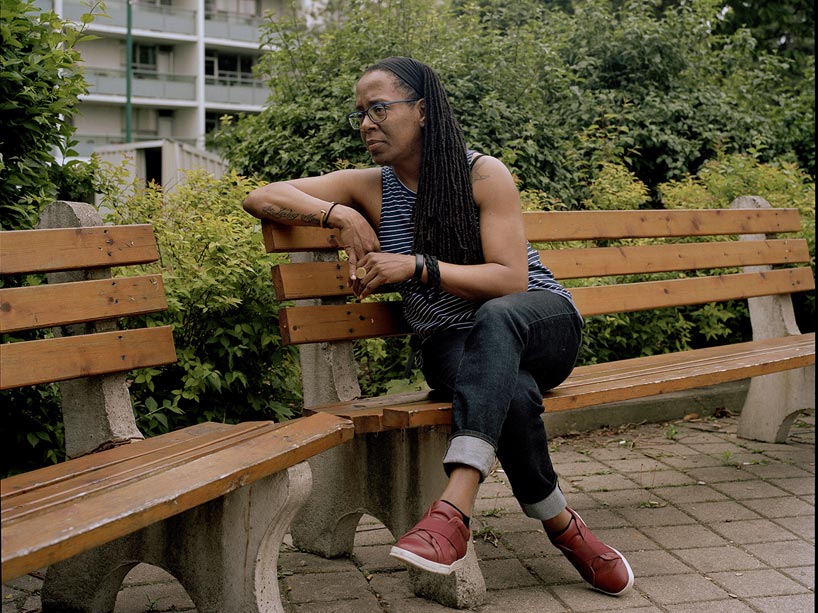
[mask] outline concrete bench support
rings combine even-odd
[[[742,438],[782,444],[786,439],[793,421],[803,410],[815,408],[815,365],[751,378],[748,394],[742,409],[737,433]],[[801,334],[796,322],[790,294],[748,299],[754,341]],[[772,207],[765,199],[755,196],[746,196],[735,199],[730,208],[768,209]],[[744,267],[744,272],[764,272],[773,269],[769,266]],[[742,235],[740,240],[760,240],[764,235]]]

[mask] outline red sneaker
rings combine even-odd
[[[452,506],[442,501],[437,501],[432,505],[423,518],[392,547],[389,555],[410,565],[432,573],[447,575],[461,567],[466,555],[469,540],[471,536],[469,529],[465,525],[460,512]]]
[[[623,594],[632,587],[634,578],[632,570],[626,559],[616,550],[599,541],[590,531],[580,516],[572,509],[566,508],[572,514],[572,519],[567,529],[556,537],[549,537],[553,545],[560,549],[585,580],[598,590],[604,593],[617,596]]]

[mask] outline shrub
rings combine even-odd
[[[179,359],[175,365],[137,371],[130,387],[140,427],[145,433],[154,434],[206,420],[231,422],[256,419],[284,420],[297,414],[301,394],[299,371],[293,350],[281,346],[274,293],[269,270],[278,257],[265,254],[258,221],[244,212],[240,202],[258,183],[232,173],[217,179],[201,171],[192,171],[169,193],[154,184],[134,187],[132,196],[105,195],[104,206],[112,210],[107,219],[118,224],[153,223],[160,251],[160,262],[145,267],[145,272],[162,272],[169,304],[168,311],[144,317],[152,325],[172,325]]]
[[[60,19],[53,11],[41,12],[31,0],[3,0],[0,27],[0,207],[3,229],[28,229],[33,227],[43,206],[53,199],[55,192],[51,169],[57,162],[55,150],[62,156],[73,155],[71,137],[74,131],[71,119],[75,112],[80,95],[87,93],[86,83],[78,67],[79,55],[75,45],[87,37],[83,32],[84,25],[93,20],[92,11],[82,16],[82,27]]]

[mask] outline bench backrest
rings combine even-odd
[[[784,294],[814,289],[814,277],[808,264],[810,256],[805,239],[776,238],[772,235],[801,231],[800,215],[796,209],[735,209],[715,210],[548,211],[523,213],[527,239],[540,249],[541,258],[559,280],[603,278],[624,275],[678,272],[678,278],[590,285],[570,289],[581,314],[589,316]],[[265,221],[262,226],[267,252],[316,252],[315,261],[286,263],[275,266],[272,272],[278,300],[298,302],[279,311],[282,343],[293,344],[340,341],[409,333],[408,326],[402,317],[398,300],[353,302],[347,282],[347,265],[337,262],[338,238],[335,231],[315,227],[283,226]],[[667,239],[659,244],[597,246],[600,242],[624,239]],[[708,271],[736,267],[769,267],[775,265],[789,265],[775,270],[762,269],[715,275]],[[695,236],[694,243],[677,240]],[[590,243],[578,247],[579,240]],[[724,240],[741,236],[742,240]]]
[[[108,322],[118,318],[162,311],[168,307],[161,275],[110,278],[107,268],[147,263],[159,259],[151,225],[131,225],[9,231],[0,232],[0,272],[3,276],[74,271],[91,271],[80,275],[84,280],[63,282],[54,274],[49,274],[49,284],[0,288],[0,332],[4,335],[0,358],[0,389],[67,380],[81,377],[114,373],[175,362],[176,355],[170,326],[118,330]],[[53,327],[54,337],[10,343],[17,332]],[[100,326],[77,326],[100,321]]]

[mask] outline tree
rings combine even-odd
[[[75,47],[84,37],[82,27],[62,20],[53,12],[41,12],[31,0],[2,0],[2,19],[0,23],[0,213],[0,228],[5,229],[29,229],[36,223],[41,207],[53,198],[55,191],[53,167],[59,158],[72,155],[70,139],[74,131],[71,121],[80,95],[87,93],[87,85],[78,67],[80,56]],[[89,23],[93,16],[89,13],[83,16],[83,23]]]

